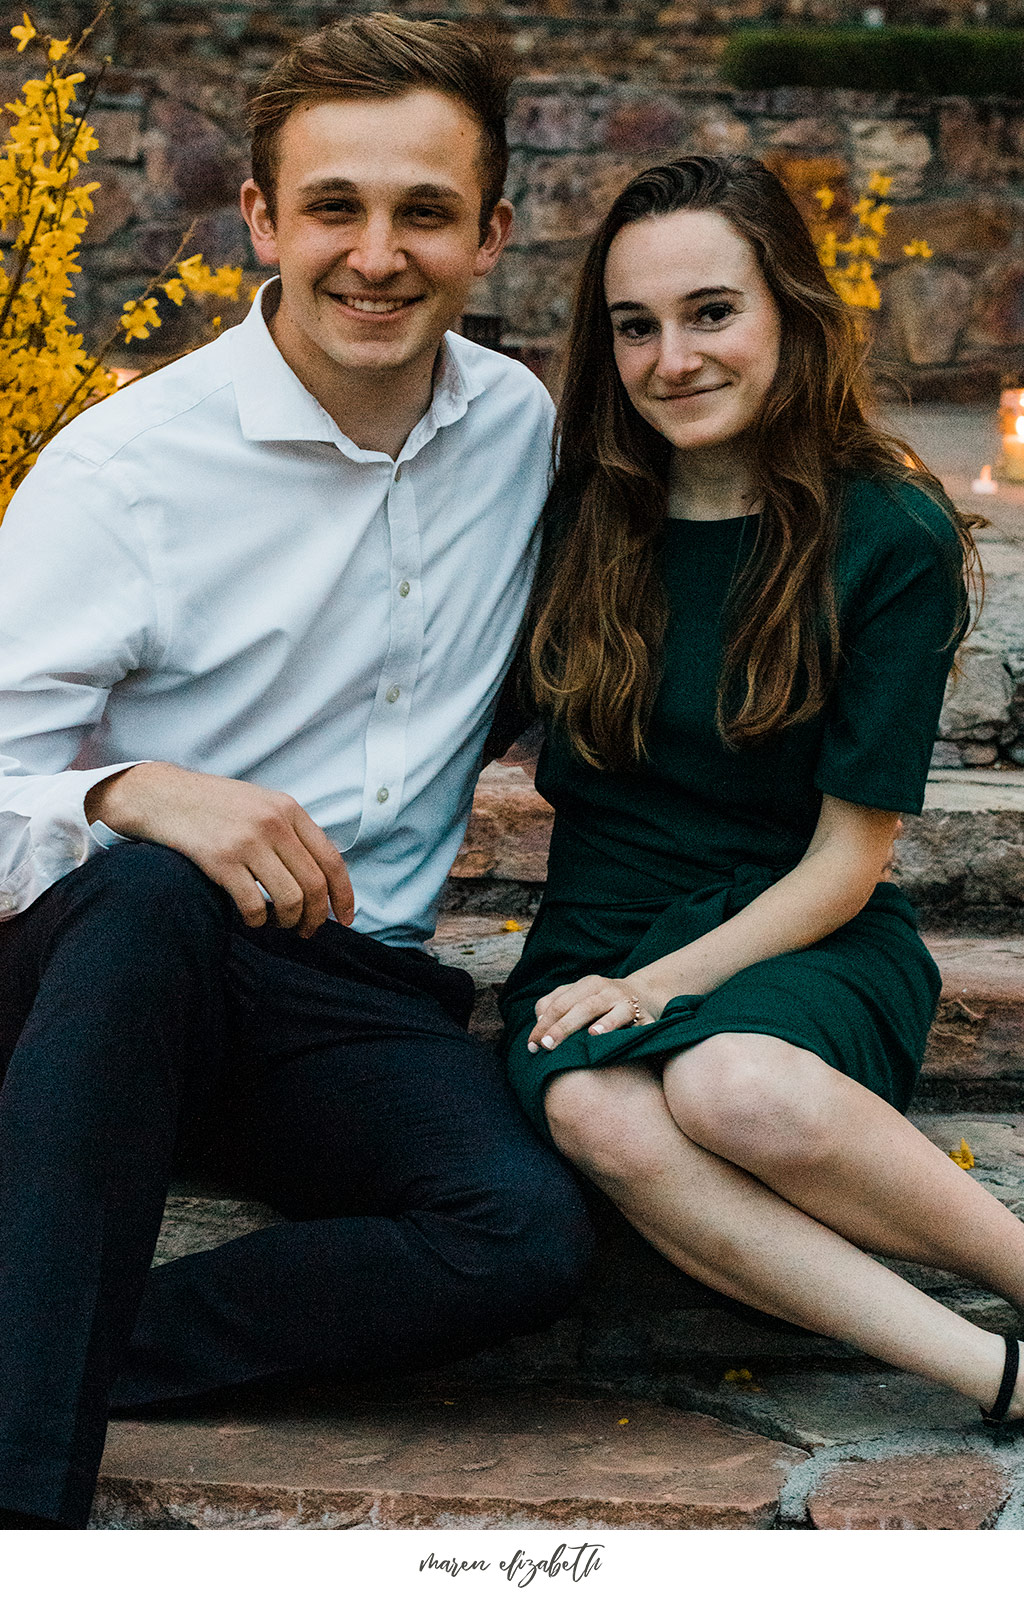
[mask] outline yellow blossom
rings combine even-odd
[[[949,1152],[950,1159],[964,1171],[971,1170],[975,1164],[975,1159],[972,1151],[966,1140],[962,1138],[959,1148]]]
[[[887,197],[893,181],[892,177],[883,175],[876,171],[870,175],[867,187],[869,192],[876,194],[883,198]]]
[[[503,931],[510,933],[522,931],[522,925],[514,919],[507,919],[503,925]]]
[[[12,27],[10,31],[13,37],[18,40],[18,53],[22,53],[27,46],[38,34],[27,13],[23,13],[23,25]]]
[[[823,212],[828,212],[834,203],[835,199],[835,194],[827,185],[823,185],[819,190],[815,191],[815,198],[818,200]]]
[[[87,351],[70,313],[79,249],[92,212],[96,182],[82,182],[82,168],[99,144],[77,100],[83,72],[62,72],[59,64],[72,49],[71,43],[40,32],[26,13],[22,24],[11,30],[20,51],[36,39],[45,59],[42,76],[28,78],[7,108],[8,125],[0,143],[0,233],[8,242],[0,255],[0,515],[41,449],[67,421],[117,387],[117,372],[106,364],[107,354],[130,340],[146,338],[161,323],[155,291],[163,286],[171,301],[180,304],[186,294],[197,292],[183,277],[161,272],[124,310],[99,353]],[[240,268],[210,269],[197,255],[190,259],[198,292],[236,298],[240,285]]]
[[[923,259],[930,259],[934,253],[931,247],[923,240],[915,239],[903,247],[905,255],[909,257],[919,257]]]
[[[157,313],[157,300],[153,297],[148,297],[140,303],[135,300],[125,302],[120,322],[125,331],[125,343],[134,338],[144,339],[149,337],[151,328],[160,326],[160,319]]]

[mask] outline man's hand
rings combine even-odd
[[[329,904],[340,924],[350,925],[354,914],[354,896],[345,864],[334,844],[294,799],[283,793],[233,779],[193,772],[165,762],[140,764],[108,778],[87,793],[85,811],[89,823],[99,820],[118,833],[172,847],[193,861],[210,879],[225,889],[250,927],[264,925],[268,909],[259,885],[267,889],[278,924],[308,939],[327,918]]]

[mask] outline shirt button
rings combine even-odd
[[[399,699],[401,691],[399,685],[393,685],[387,692],[385,698],[388,703],[393,704]]]
[[[394,480],[396,483],[400,481],[402,476],[402,466],[397,466],[394,476]]]
[[[410,583],[406,580],[403,580],[399,587],[399,593],[402,598],[408,597],[411,587]]]
[[[385,786],[378,789],[376,797],[379,803],[383,804],[389,799],[389,791]]]
[[[13,912],[16,908],[16,901],[14,896],[8,893],[2,893],[0,896],[0,912]]]

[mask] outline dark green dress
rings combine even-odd
[[[963,603],[959,539],[946,513],[914,486],[854,479],[845,487],[837,567],[842,660],[836,686],[822,715],[754,750],[730,751],[713,724],[727,596],[758,526],[755,518],[705,522],[670,520],[665,529],[663,572],[670,603],[661,686],[650,722],[647,761],[630,773],[600,773],[574,758],[560,734],[550,734],[540,760],[536,786],[556,811],[545,894],[522,955],[501,996],[511,1085],[537,1127],[547,1133],[542,1103],[547,1082],[560,1072],[664,1056],[722,1032],[766,1033],[807,1049],[903,1110],[913,1091],[940,989],[938,972],[918,934],[914,912],[896,884],[881,883],[859,915],[816,945],[750,966],[705,996],[677,996],[656,1023],[596,1036],[577,1031],[551,1052],[526,1052],[537,997],[589,973],[621,977],[689,943],[733,915],[798,863],[816,827],[822,794],[893,812],[921,812],[931,752]]]

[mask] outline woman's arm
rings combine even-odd
[[[870,809],[824,794],[816,830],[799,864],[732,918],[690,944],[620,980],[589,976],[555,990],[537,1001],[537,1024],[530,1036],[530,1047],[552,1049],[565,1037],[583,1027],[599,1033],[630,1025],[636,1020],[630,996],[636,996],[645,1021],[655,1020],[674,995],[708,993],[738,972],[758,962],[811,945],[851,920],[865,905],[889,863],[899,821],[896,813]]]

